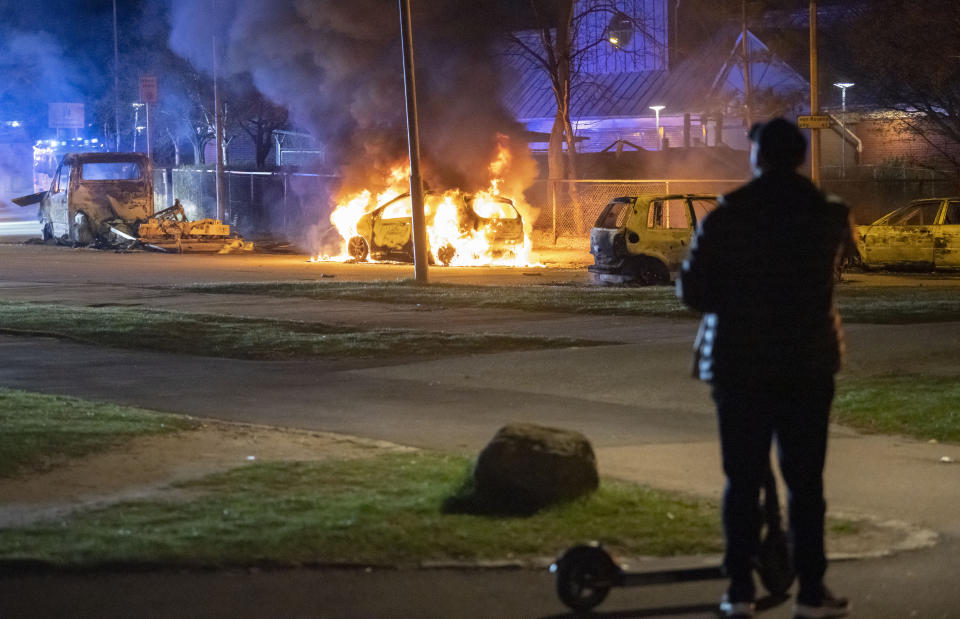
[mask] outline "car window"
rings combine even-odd
[[[682,199],[672,199],[670,200],[657,200],[652,202],[648,214],[648,228],[669,229],[681,229],[689,227],[689,221],[686,201]]]
[[[935,223],[940,205],[940,201],[926,201],[909,205],[897,212],[893,214],[886,225],[909,226],[931,225]]]
[[[596,223],[595,227],[602,228],[618,228],[624,225],[628,213],[629,213],[631,202],[620,201],[614,200],[609,203],[601,213]]]
[[[134,162],[97,162],[95,163],[83,163],[81,169],[81,179],[87,181],[114,180],[140,180],[140,168],[138,164]]]
[[[398,199],[385,207],[381,215],[381,219],[399,219],[403,218],[412,219],[412,203],[409,195]]]
[[[717,204],[717,200],[714,198],[697,198],[691,200],[695,218],[698,224],[701,223],[707,214],[716,208]]]
[[[960,225],[960,201],[950,201],[948,204],[943,225]]]
[[[69,183],[71,167],[70,164],[64,163],[60,166],[54,188],[54,193],[62,191],[67,191],[69,187]]]
[[[472,207],[475,213],[481,218],[494,219],[515,219],[519,216],[517,211],[512,204],[498,200],[482,199],[476,197],[473,201]]]

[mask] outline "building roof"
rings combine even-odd
[[[722,29],[696,53],[669,70],[656,70],[610,73],[579,73],[572,95],[571,110],[574,119],[584,119],[653,116],[650,105],[663,105],[669,114],[702,113],[717,105],[717,95],[731,95],[742,89],[742,77],[738,61],[740,32],[738,28],[728,27]],[[552,88],[546,72],[516,50],[507,55],[507,68],[513,72],[503,102],[519,121],[525,121],[555,117],[556,105]],[[751,77],[751,84],[773,88],[786,83],[795,84],[803,79],[785,64],[774,59],[765,45],[748,31],[748,44],[751,56],[762,56],[764,70]],[[774,65],[777,71],[769,71]]]

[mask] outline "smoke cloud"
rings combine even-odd
[[[0,27],[0,95],[0,208],[9,199],[32,191],[32,146],[28,135],[45,130],[48,120],[46,102],[81,102],[85,100],[80,88],[82,78],[81,63],[72,61],[55,37],[45,32],[37,32]],[[6,205],[19,214],[27,214],[28,210]]]
[[[269,99],[289,109],[292,123],[316,136],[325,146],[327,161],[338,166],[342,181],[337,195],[345,195],[363,188],[379,191],[393,166],[407,159],[406,128],[398,4],[393,0],[279,0],[267,3],[260,0],[219,0],[214,4],[192,0],[172,0],[170,47],[202,70],[211,71],[212,33],[223,43],[219,69],[222,74],[250,72],[257,88]],[[413,17],[424,178],[431,187],[476,190],[490,185],[488,166],[496,154],[498,134],[517,137],[522,129],[499,102],[501,73],[492,52],[493,28],[484,26],[475,4],[441,0],[419,3]],[[537,168],[522,138],[509,140],[513,163],[507,186],[514,189],[531,183]]]

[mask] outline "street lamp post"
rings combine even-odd
[[[428,282],[427,239],[423,199],[423,187],[420,168],[419,127],[416,94],[413,39],[410,0],[399,0],[401,28],[401,45],[403,57],[404,83],[408,137],[408,149],[410,165],[409,185],[410,189],[412,215],[411,219],[414,256],[414,274],[416,283],[424,284]]]
[[[144,107],[144,103],[135,102],[131,104],[135,112],[134,122],[134,126],[133,145],[132,151],[136,153],[137,147],[137,137],[140,130],[139,121],[139,115],[140,109]]]
[[[854,85],[854,83],[848,82],[838,82],[833,85],[841,89],[842,112],[841,117],[841,178],[845,177],[845,148],[846,138],[845,121],[846,99],[846,90]]]
[[[657,151],[662,150],[662,141],[660,135],[660,126],[659,121],[660,111],[664,109],[665,106],[661,105],[653,105],[648,107],[655,112],[655,118],[657,138],[657,142],[658,146]]]

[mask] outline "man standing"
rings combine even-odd
[[[727,481],[723,501],[723,521],[726,544],[724,564],[731,581],[720,607],[726,617],[752,617],[755,588],[752,571],[759,548],[759,492],[768,468],[772,436],[776,436],[781,471],[788,488],[790,536],[799,586],[795,609],[795,617],[838,617],[847,614],[847,600],[834,597],[822,582],[825,571],[823,474],[830,407],[834,393],[834,374],[840,366],[843,346],[839,317],[832,298],[835,265],[852,234],[847,206],[825,195],[795,170],[805,161],[806,141],[795,125],[781,118],[751,127],[753,181],[720,199],[718,207],[703,220],[683,266],[678,292],[684,303],[704,313],[697,338],[695,376],[710,382],[717,411],[724,473]]]

